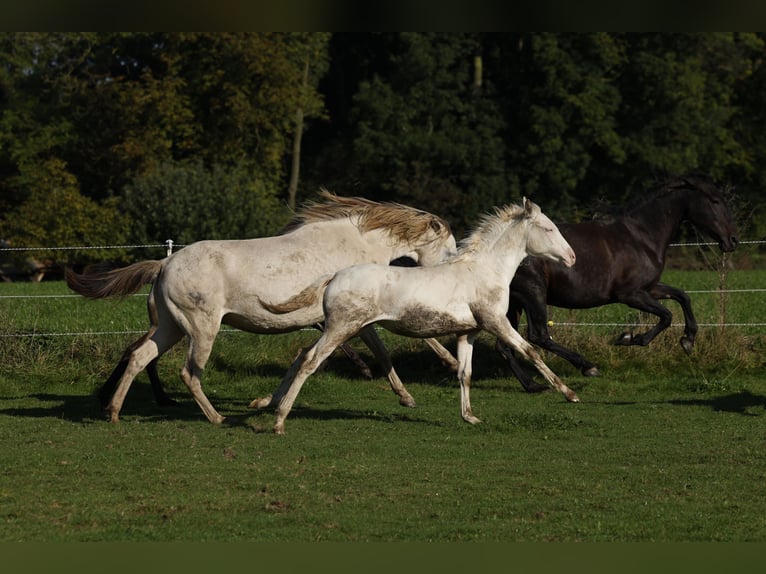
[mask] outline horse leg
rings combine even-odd
[[[641,311],[647,312],[659,317],[658,323],[652,328],[644,333],[638,334],[634,334],[627,332],[620,335],[614,343],[616,345],[637,345],[646,346],[660,333],[666,329],[671,325],[672,317],[672,313],[663,305],[659,303],[646,291],[639,291],[619,297],[619,302]]]
[[[171,398],[166,392],[159,377],[157,365],[158,363],[159,357],[150,362],[145,369],[150,380],[151,386],[155,400],[159,406],[177,406],[178,402]]]
[[[534,381],[531,376],[525,369],[515,356],[511,348],[503,344],[501,340],[497,338],[495,346],[496,351],[507,361],[512,372],[519,381],[526,392],[535,393],[546,391],[550,389],[549,386],[540,384]],[[512,298],[507,315],[513,329],[517,331],[521,313],[523,307],[515,305]]]
[[[298,355],[294,359],[276,391],[269,395],[252,400],[249,404],[247,408],[259,409],[264,408],[275,407],[281,398],[285,394],[297,372],[309,348],[302,348]]]
[[[330,356],[339,345],[353,335],[354,331],[343,330],[337,334],[330,329],[326,329],[317,342],[297,359],[288,371],[272,401],[278,401],[276,412],[276,420],[272,431],[276,434],[284,434],[284,423],[301,388],[309,376],[314,373],[326,358]]]
[[[557,355],[563,358],[579,370],[583,375],[592,377],[601,376],[597,367],[580,354],[554,341],[549,331],[546,311],[541,317],[535,314],[529,315],[528,338],[529,342]]]
[[[682,309],[685,321],[684,334],[680,339],[680,343],[682,347],[687,354],[691,353],[696,337],[698,326],[691,305],[691,300],[685,291],[659,282],[649,293],[656,299],[673,299],[678,302]]]
[[[472,360],[473,346],[477,333],[457,336],[458,379],[460,384],[461,408],[461,417],[467,422],[473,424],[481,422],[480,419],[473,415],[470,400],[470,391],[472,372]]]
[[[406,407],[416,407],[415,400],[405,387],[391,362],[391,356],[372,325],[368,325],[359,332],[359,337],[372,352],[385,373],[392,390],[399,398],[399,404]]]
[[[136,375],[152,361],[164,353],[182,338],[182,333],[176,327],[158,328],[153,327],[149,332],[132,346],[127,357],[124,361],[124,368],[120,363],[110,377],[110,379],[115,376],[115,372],[122,372],[117,387],[108,403],[104,408],[109,413],[111,422],[118,422],[120,411],[130,386]]]
[[[457,372],[458,368],[458,361],[436,338],[427,338],[423,340],[437,355],[445,366],[446,366],[452,371]]]
[[[344,343],[340,347],[344,353],[359,369],[366,378],[372,379],[373,377],[371,370],[362,359],[348,344]],[[325,326],[321,323],[318,323],[314,325],[318,330],[323,331]]]
[[[496,318],[492,317],[481,316],[477,318],[482,328],[499,337],[502,343],[514,349],[527,359],[532,362],[550,385],[565,396],[569,402],[579,402],[577,395],[565,385],[561,381],[546,365],[531,343],[527,342],[512,326],[506,316]]]
[[[127,356],[123,356],[120,361],[115,367],[108,378],[101,387],[98,393],[98,397],[102,408],[106,408],[117,387],[117,385],[128,366],[129,362],[129,355]]]
[[[201,382],[201,376],[208,359],[212,351],[213,345],[218,328],[208,325],[204,332],[200,329],[195,329],[195,331],[189,334],[189,346],[186,360],[181,372],[181,378],[188,388],[196,402],[210,422],[214,424],[221,424],[225,419],[212,405],[202,389]]]

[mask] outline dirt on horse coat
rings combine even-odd
[[[285,420],[304,382],[335,348],[360,330],[375,324],[399,334],[424,338],[452,334],[458,334],[458,377],[461,389],[461,416],[470,423],[480,422],[472,413],[470,402],[471,358],[474,339],[482,329],[489,331],[530,359],[550,384],[573,402],[580,400],[545,364],[537,353],[513,328],[506,316],[509,284],[519,263],[528,254],[552,258],[571,266],[576,261],[574,252],[547,216],[533,202],[525,200],[524,207],[507,206],[484,218],[481,224],[461,245],[457,256],[441,264],[430,267],[410,268],[370,264],[358,265],[339,271],[329,280],[316,282],[315,298],[322,301],[325,315],[325,330],[317,342],[294,362],[274,395],[252,401],[251,407],[276,406],[277,417],[274,430],[283,434]],[[291,308],[288,300],[283,308]]]
[[[200,378],[222,323],[253,333],[282,333],[317,324],[324,319],[321,304],[299,306],[289,313],[274,314],[260,301],[279,299],[299,292],[320,277],[361,262],[387,263],[407,254],[423,265],[435,264],[454,254],[457,246],[447,223],[433,214],[398,204],[379,203],[359,198],[344,198],[323,192],[324,203],[310,203],[299,212],[281,235],[247,240],[202,241],[189,245],[164,260],[142,262],[110,272],[79,275],[68,271],[66,280],[71,289],[87,297],[96,298],[123,296],[134,292],[147,283],[153,283],[148,302],[151,325],[149,331],[128,348],[117,388],[106,407],[112,421],[116,421],[131,383],[137,374],[186,336],[189,340],[188,353],[180,376],[209,420],[216,423],[223,420],[202,391]],[[382,364],[401,403],[411,406],[415,403],[394,371],[387,352],[372,328],[359,334]]]

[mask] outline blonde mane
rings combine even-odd
[[[495,207],[493,213],[484,214],[478,224],[470,234],[459,243],[457,258],[471,255],[488,249],[510,225],[515,225],[524,218],[525,211],[522,206],[510,204],[502,207]]]
[[[322,203],[312,201],[305,203],[281,231],[280,234],[286,234],[308,224],[345,218],[356,219],[356,224],[362,233],[380,229],[387,231],[393,237],[409,242],[414,242],[422,238],[429,228],[436,233],[436,239],[443,240],[451,234],[450,226],[445,220],[430,213],[397,203],[381,203],[358,197],[340,197],[322,188],[319,195],[326,201]]]

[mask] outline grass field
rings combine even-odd
[[[694,353],[687,357],[677,343],[681,330],[675,326],[645,349],[609,346],[621,326],[577,327],[573,322],[641,324],[649,319],[619,305],[584,311],[553,310],[553,335],[598,363],[603,377],[587,379],[555,356],[545,360],[581,398],[581,404],[569,404],[558,394],[526,395],[492,348],[493,341],[482,336],[474,354],[473,407],[483,422],[473,427],[460,420],[458,384],[421,342],[383,333],[401,377],[418,402],[417,409],[401,408],[382,377],[365,381],[340,354],[307,382],[287,422],[285,437],[272,435],[273,413],[248,411],[248,401],[274,389],[298,349],[317,338],[312,331],[269,337],[232,332],[220,335],[203,381],[207,395],[228,420],[217,428],[206,421],[177,376],[184,355],[180,346],[161,360],[161,374],[180,406],[166,409],[153,404],[145,375],[139,376],[130,391],[119,424],[107,424],[93,395],[135,334],[57,335],[146,329],[146,315],[142,296],[114,302],[38,297],[34,299],[0,299],[0,541],[766,541],[766,378],[764,374],[764,327],[701,327]],[[730,293],[723,307],[718,294],[691,295],[701,324],[765,322],[766,302],[759,294]],[[668,272],[665,281],[689,290],[716,289],[718,278],[714,272]],[[0,296],[66,294],[63,283],[0,284]],[[766,272],[735,272],[725,279],[728,289],[763,287]],[[677,305],[667,303],[681,321]]]

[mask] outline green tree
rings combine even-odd
[[[35,196],[36,202],[45,197],[46,164],[57,162],[72,180],[70,187],[100,205],[114,205],[128,186],[135,188],[154,173],[164,177],[167,162],[200,162],[209,173],[247,172],[255,205],[286,187],[286,168],[291,158],[300,161],[295,147],[296,111],[300,110],[305,122],[322,114],[322,102],[315,85],[322,71],[324,34],[240,33],[5,33],[0,36],[0,209],[16,209]],[[211,227],[229,221],[223,216],[209,218],[208,235],[220,236],[233,231]],[[233,228],[257,234],[278,224],[240,224]],[[17,217],[28,216],[32,209],[14,211]],[[306,79],[307,53],[311,59],[311,72]],[[187,205],[199,204],[199,197],[189,197]],[[34,221],[19,221],[17,225],[34,227]],[[186,190],[177,187],[175,194],[182,197]]]
[[[477,215],[489,206],[508,200],[503,159],[502,118],[494,101],[492,83],[478,80],[476,67],[481,62],[482,48],[478,37],[472,34],[401,33],[385,35],[376,40],[384,45],[383,62],[378,62],[374,75],[361,81],[353,100],[352,170],[349,179],[365,181],[365,193],[384,199],[392,199],[432,210],[448,218],[459,233],[473,224]]]
[[[605,160],[621,165],[625,160],[624,144],[619,133],[616,117],[622,98],[615,82],[625,58],[624,49],[607,33],[590,34],[528,33],[524,34],[491,35],[487,37],[488,65],[497,78],[499,95],[506,118],[507,127],[504,136],[511,187],[515,195],[527,195],[538,199],[550,214],[571,214],[581,200],[579,186],[586,178],[594,163]]]
[[[289,212],[279,200],[276,190],[253,177],[245,166],[227,166],[217,165],[207,169],[200,160],[195,161],[163,162],[157,169],[138,177],[125,189],[122,209],[131,222],[129,240],[139,244],[158,244],[170,239],[179,244],[187,244],[204,239],[230,239],[255,237],[273,234],[287,221]]]
[[[125,257],[126,249],[88,249],[92,246],[120,246],[125,244],[124,231],[127,227],[127,219],[118,211],[115,199],[111,199],[99,204],[80,193],[75,179],[61,160],[52,159],[44,163],[40,170],[35,170],[32,191],[28,199],[11,210],[0,220],[0,236],[16,247],[36,248],[34,253],[37,258],[48,258],[62,265],[101,260],[119,260]],[[46,249],[53,247],[85,247],[85,249],[62,250]]]

